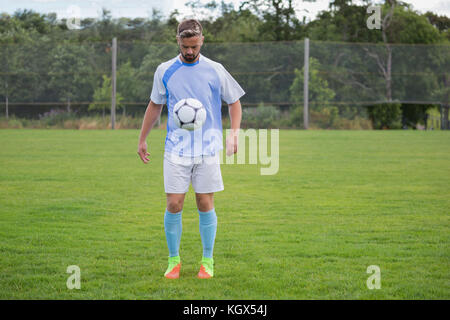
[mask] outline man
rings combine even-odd
[[[217,217],[214,206],[214,193],[224,190],[220,168],[219,152],[222,148],[222,134],[221,111],[222,99],[228,104],[231,123],[231,132],[226,140],[226,151],[228,156],[237,152],[239,131],[242,113],[240,98],[246,93],[220,63],[213,61],[200,54],[204,39],[201,23],[194,19],[181,21],[177,30],[177,40],[180,52],[178,56],[159,65],[155,73],[152,91],[143,122],[139,139],[138,154],[144,163],[148,163],[150,154],[147,149],[146,138],[161,113],[163,104],[167,104],[168,112],[167,134],[165,143],[164,166],[164,182],[167,204],[164,220],[164,226],[169,252],[168,267],[165,273],[166,278],[174,279],[179,277],[181,263],[179,251],[182,229],[182,221],[181,217],[185,196],[191,182],[196,195],[196,200],[199,216],[199,226],[203,249],[203,254],[198,278],[204,279],[213,277],[214,273],[213,251],[217,226]],[[186,98],[194,98],[200,101],[206,109],[207,117],[202,128],[189,132],[176,127],[172,113],[175,103]]]

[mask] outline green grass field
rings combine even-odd
[[[259,165],[221,165],[226,190],[216,194],[215,205],[219,222],[214,253],[216,265],[214,279],[200,281],[196,277],[202,252],[193,188],[187,195],[183,215],[183,231],[180,252],[183,264],[180,280],[168,280],[163,277],[168,254],[163,225],[165,205],[162,170],[162,158],[165,131],[155,130],[148,136],[152,161],[145,166],[136,155],[139,130],[94,131],[52,130],[12,130],[0,130],[0,299],[450,299],[450,132],[416,131],[280,131],[280,161],[278,175],[261,176]],[[81,290],[69,290],[66,286],[68,265],[78,265],[81,270]],[[366,285],[368,265],[378,265],[381,271],[381,290],[369,290]]]

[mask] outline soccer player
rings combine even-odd
[[[167,132],[165,147],[163,172],[167,205],[164,217],[164,227],[169,252],[168,267],[164,275],[167,278],[174,279],[179,277],[181,263],[179,250],[182,230],[182,213],[185,196],[191,183],[195,192],[199,218],[199,226],[203,251],[198,278],[204,279],[213,277],[214,273],[213,251],[217,226],[217,217],[214,205],[214,193],[224,190],[220,167],[219,152],[222,148],[222,131],[221,112],[222,100],[227,103],[231,122],[231,129],[226,141],[226,152],[228,156],[238,152],[238,137],[242,113],[240,98],[246,93],[220,63],[215,62],[200,54],[204,39],[201,25],[198,20],[189,19],[181,22],[178,26],[176,37],[180,52],[178,56],[159,65],[156,70],[150,100],[145,113],[139,139],[138,154],[145,164],[149,162],[146,138],[161,113],[163,104],[167,104],[168,112]],[[199,100],[206,109],[207,117],[203,126],[198,130],[181,132],[173,120],[172,110],[175,104],[184,98],[193,98]]]

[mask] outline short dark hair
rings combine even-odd
[[[202,26],[198,20],[194,19],[186,19],[188,20],[184,20],[178,25],[177,32],[177,36],[181,38],[188,38],[196,36],[201,36],[202,34]]]

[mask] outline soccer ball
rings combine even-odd
[[[186,99],[182,99],[176,103],[173,109],[173,118],[175,123],[177,127],[184,129],[191,130],[195,130],[202,127],[206,120],[206,110],[200,101],[191,97]]]

